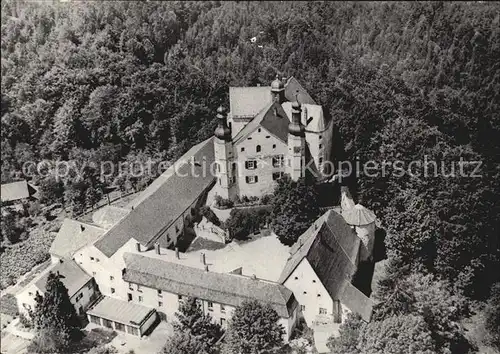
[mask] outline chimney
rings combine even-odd
[[[136,244],[136,248],[137,252],[141,252],[141,247],[140,243],[137,242]]]
[[[155,247],[156,254],[160,255],[161,254],[160,249],[160,245],[161,244],[157,243],[156,242]]]
[[[203,265],[206,265],[206,258],[205,253],[200,253],[200,260]]]
[[[204,269],[207,273],[209,270],[209,269],[208,265],[205,265]]]
[[[177,259],[180,259],[179,255],[179,251],[178,247],[175,247],[175,255]]]
[[[252,274],[251,279],[253,280],[257,280],[257,278],[255,274]]]

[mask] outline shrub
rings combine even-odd
[[[232,200],[228,199],[226,199],[218,195],[215,197],[216,206],[220,209],[228,209],[233,207],[234,206],[234,202]]]
[[[200,215],[203,216],[210,222],[217,226],[221,226],[221,222],[217,216],[210,207],[209,207],[205,205],[200,208]]]
[[[247,239],[248,235],[261,229],[266,225],[269,220],[270,210],[266,208],[250,208],[246,209],[233,209],[231,212],[229,217],[224,224],[225,228],[228,230],[231,237],[240,240]]]

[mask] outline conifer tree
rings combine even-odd
[[[31,315],[37,334],[34,341],[39,351],[48,352],[65,352],[71,343],[81,338],[81,333],[79,329],[79,321],[74,307],[70,300],[67,289],[60,279],[60,275],[50,272],[47,279],[46,290],[43,296],[38,293],[35,298],[36,304],[34,310]]]

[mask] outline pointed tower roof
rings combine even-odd
[[[350,225],[358,226],[362,226],[367,225],[372,223],[377,219],[374,213],[360,204],[356,204],[353,208],[342,211],[342,215],[345,221]]]

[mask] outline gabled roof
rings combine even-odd
[[[268,104],[233,138],[234,144],[236,144],[243,140],[260,126],[261,126],[277,137],[277,138],[286,143],[288,138],[288,126],[290,122],[285,112],[279,103],[273,102]]]
[[[176,168],[170,168],[166,171],[142,193],[140,197],[131,204],[132,210],[113,227],[94,243],[95,247],[108,257],[110,257],[129,240],[133,238],[142,244],[149,246],[160,232],[165,229],[180,216],[200,195],[206,189],[214,182],[215,178],[210,171],[210,167],[214,160],[213,137],[193,147],[175,163]]]
[[[44,292],[46,291],[46,283],[50,272],[54,273],[58,273],[62,276],[60,279],[65,286],[68,290],[69,297],[73,296],[86,284],[90,281],[92,277],[85,272],[72,260],[63,260],[46,269],[42,276],[38,278],[35,282],[36,287],[41,291]]]
[[[301,85],[297,80],[297,79],[292,76],[287,81],[285,85],[285,96],[287,100],[292,102],[297,100],[302,104],[309,104],[316,105],[316,103],[311,97],[308,93]],[[298,93],[298,98],[297,96]]]
[[[230,107],[230,113],[233,118],[243,117],[248,118],[252,118],[262,110],[262,108],[272,102],[271,87],[269,86],[259,86],[255,87],[229,87]]]
[[[49,253],[62,258],[71,259],[74,254],[81,248],[93,242],[104,234],[105,230],[101,228],[74,220],[67,218],[66,217],[50,248]]]
[[[92,217],[92,221],[97,225],[103,228],[108,229],[115,225],[117,223],[130,212],[130,209],[123,208],[110,205],[106,205],[93,213]]]
[[[8,202],[23,199],[30,197],[30,193],[27,181],[25,180],[4,184],[1,185],[1,189],[0,193],[2,202]]]
[[[150,288],[159,289],[175,294],[184,295],[233,306],[240,306],[245,300],[254,300],[270,304],[280,317],[288,318],[297,304],[291,291],[281,284],[232,274],[208,271],[137,254],[125,253],[124,257],[126,268],[123,278],[126,281],[139,284]]]
[[[362,292],[356,293],[352,288],[351,280],[357,270],[357,257],[359,250],[360,240],[351,228],[338,213],[330,209],[321,217],[303,234],[292,248],[290,257],[280,277],[279,282],[284,283],[290,276],[303,259],[307,260],[332,299],[341,301],[347,305],[347,302],[351,305],[350,309],[366,317],[366,313],[371,313],[371,308],[365,308],[372,303]],[[345,298],[355,293],[360,298],[353,301]]]
[[[370,210],[366,208],[361,204],[357,204],[353,207],[342,211],[342,215],[344,219],[349,225],[360,226],[368,225],[375,222],[376,218],[375,214]]]

